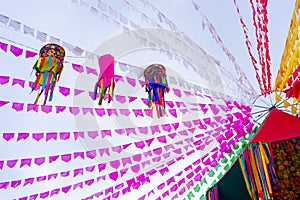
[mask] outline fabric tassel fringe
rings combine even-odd
[[[278,190],[279,190],[273,161],[268,143],[264,143],[258,142],[260,143],[254,143],[247,147],[239,158],[239,162],[246,185],[248,191],[250,196],[254,200],[269,200],[273,199],[272,183],[274,184]]]
[[[95,84],[94,93],[94,100],[96,100],[98,95],[98,105],[102,105],[103,100],[108,89],[108,103],[109,103],[113,100],[114,92],[115,82],[113,77],[110,78],[110,83],[108,87],[106,86],[105,86],[104,82],[106,82],[106,77],[103,78],[102,78]],[[99,92],[99,96],[98,94]]]
[[[208,191],[206,195],[206,200],[219,200],[218,186],[216,185]]]

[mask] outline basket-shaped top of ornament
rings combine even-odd
[[[65,55],[65,51],[64,48],[59,45],[52,43],[48,44],[47,44],[42,47],[39,53],[40,57],[45,57],[49,55],[57,57],[59,59],[63,59]]]
[[[40,61],[39,60],[40,63],[35,66],[35,69],[39,72],[48,71],[52,71],[56,73],[60,73],[63,68],[63,64],[65,55],[65,51],[64,48],[59,45],[52,43],[48,44],[46,44],[46,45],[42,47],[39,53]]]
[[[168,87],[166,75],[166,69],[163,65],[159,64],[153,64],[151,65],[150,65],[145,69],[144,74],[146,85],[154,84],[158,84],[164,87]]]

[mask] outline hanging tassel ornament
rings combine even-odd
[[[39,53],[39,58],[36,62],[32,69],[36,71],[36,79],[33,85],[32,86],[32,91],[38,89],[39,89],[39,91],[35,100],[34,104],[37,104],[42,93],[44,92],[45,97],[44,100],[43,104],[46,104],[46,102],[49,95],[49,101],[52,101],[53,96],[53,92],[57,81],[58,81],[60,77],[64,67],[63,65],[65,54],[65,50],[60,46],[56,44],[50,43],[52,44],[47,44],[41,48],[41,49]]]
[[[115,83],[114,78],[114,58],[113,56],[109,54],[105,54],[99,58],[98,63],[100,68],[100,72],[98,80],[95,85],[94,90],[94,98],[92,99],[96,100],[98,94],[98,105],[102,105],[102,102],[106,93],[108,92],[108,103],[110,103],[113,99]]]
[[[167,82],[166,74],[166,70],[164,66],[159,64],[152,64],[145,69],[144,74],[146,84],[145,87],[147,93],[148,91],[148,106],[152,113],[152,111],[154,106],[155,106],[158,118],[163,117],[165,114],[165,93],[170,91]]]

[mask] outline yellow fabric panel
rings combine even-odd
[[[275,99],[277,103],[281,101],[282,99],[276,92],[275,94]]]
[[[295,106],[291,106],[291,110],[293,115],[295,115],[297,111],[297,108]]]
[[[295,68],[299,63],[300,54],[299,49],[299,44],[298,29],[300,25],[300,15],[299,10],[300,4],[300,0],[297,0],[295,6],[291,21],[289,30],[281,60],[280,65],[276,79],[274,89],[277,90],[281,91],[286,87],[286,83],[288,79],[293,72]]]
[[[49,63],[49,58],[47,57],[46,56],[44,64],[41,68],[40,71],[42,72],[46,71],[50,71],[51,68],[53,69],[51,70],[52,72],[56,72],[57,66],[58,68],[58,63],[56,58],[54,57],[52,57],[52,62],[50,66]]]
[[[286,108],[290,106],[290,103],[286,100],[284,100],[284,107]]]

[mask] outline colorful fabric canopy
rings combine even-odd
[[[300,137],[300,119],[296,117],[274,108],[270,112],[265,121],[259,129],[257,133],[253,139],[252,139],[251,143],[260,142],[271,142],[283,140],[295,137]]]

